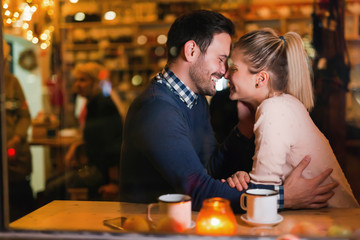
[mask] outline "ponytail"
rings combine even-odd
[[[294,96],[300,100],[304,105],[309,112],[314,106],[314,101],[313,88],[311,79],[309,63],[308,62],[308,58],[300,35],[294,32],[288,32],[283,36],[285,43],[286,47],[286,51],[288,66],[288,80],[286,92]]]

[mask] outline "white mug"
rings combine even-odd
[[[147,216],[150,221],[153,221],[151,214],[151,209],[156,206],[160,207],[159,208],[159,213],[172,218],[182,225],[183,229],[190,228],[191,224],[191,216],[192,212],[191,201],[191,197],[187,195],[181,194],[167,194],[161,195],[158,199],[158,203],[152,203],[148,205],[147,212]]]
[[[250,221],[259,222],[274,222],[277,218],[277,197],[278,193],[276,190],[266,189],[247,189],[241,196],[240,200],[240,204],[241,208],[247,211],[247,217]],[[246,207],[244,202],[246,196]]]

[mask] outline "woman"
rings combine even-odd
[[[286,177],[305,155],[310,155],[313,160],[304,172],[306,178],[314,177],[326,168],[333,168],[332,179],[339,182],[339,186],[334,190],[335,194],[329,201],[329,207],[355,207],[359,206],[345,177],[339,165],[328,141],[312,121],[308,112],[314,105],[312,84],[308,61],[301,37],[297,33],[289,32],[279,38],[271,28],[250,32],[243,36],[235,43],[231,58],[232,62],[226,76],[230,81],[230,99],[244,102],[256,110],[254,128],[256,149],[253,158],[253,167],[250,173],[251,182],[257,184],[282,184]],[[232,186],[233,179],[227,180]]]

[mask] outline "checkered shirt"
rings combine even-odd
[[[164,84],[173,92],[177,95],[179,96],[180,100],[184,102],[190,110],[196,103],[198,98],[198,95],[191,90],[167,67],[169,66],[165,66],[165,67],[161,72],[157,74],[155,78],[158,83]]]

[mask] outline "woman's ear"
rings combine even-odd
[[[258,88],[263,86],[267,86],[269,79],[269,75],[267,71],[262,71],[257,74],[256,83],[256,87]]]
[[[197,58],[200,52],[200,50],[195,41],[191,40],[188,40],[184,45],[184,54],[186,61],[191,62],[195,61]]]

